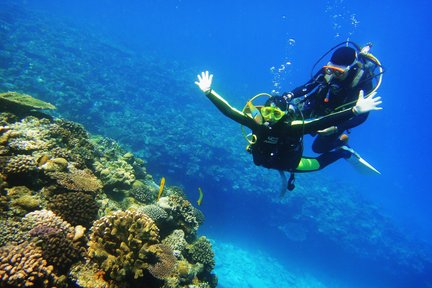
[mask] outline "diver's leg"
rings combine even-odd
[[[343,158],[347,159],[351,156],[351,152],[341,149],[336,149],[336,150],[324,153],[319,156],[315,158],[309,157],[302,157],[302,158],[295,172],[311,172],[320,170],[340,159]]]
[[[341,134],[339,133],[335,133],[337,134],[329,135],[318,135],[315,139],[312,145],[312,148],[313,152],[321,154],[332,150],[337,147],[339,147],[346,144],[340,139]]]

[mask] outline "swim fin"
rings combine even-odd
[[[364,174],[377,174],[381,175],[381,172],[380,172],[374,167],[364,159],[356,152],[351,148],[347,146],[341,146],[340,148],[351,153],[351,155],[349,158],[345,159],[350,163],[360,172]]]
[[[278,170],[279,173],[281,178],[281,186],[280,193],[279,197],[282,198],[284,197],[287,190],[287,186],[288,182],[284,171],[282,170]]]

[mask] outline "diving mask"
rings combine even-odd
[[[273,106],[266,106],[261,108],[261,113],[265,121],[274,122],[279,121],[286,113],[279,108],[275,106],[271,105]]]

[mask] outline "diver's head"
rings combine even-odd
[[[267,100],[265,104],[261,109],[261,113],[265,121],[271,124],[273,124],[277,122],[283,118],[287,113],[287,103],[285,99],[283,97],[279,96],[273,96]]]
[[[357,51],[353,48],[344,46],[336,49],[331,58],[329,62],[323,67],[325,74],[325,80],[329,83],[333,78],[337,79],[342,80],[346,79],[348,75],[350,70],[357,62]]]

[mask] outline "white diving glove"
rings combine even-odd
[[[376,93],[376,92],[369,94],[365,99],[364,95],[364,91],[362,89],[359,93],[359,97],[357,101],[355,106],[353,107],[353,111],[355,115],[358,115],[363,114],[369,112],[373,110],[381,110],[382,108],[383,107],[378,107],[382,102],[380,97],[375,97]]]
[[[194,83],[206,94],[209,94],[211,91],[211,87],[213,76],[211,73],[210,75],[208,71],[204,71],[206,72],[202,72],[201,75],[197,75],[198,79],[199,80]]]

